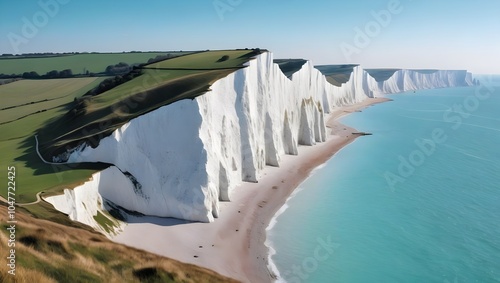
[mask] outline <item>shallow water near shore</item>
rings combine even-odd
[[[272,259],[282,279],[291,282],[500,282],[500,114],[500,83],[496,76],[493,84],[488,90],[485,86],[477,93],[478,87],[455,88],[419,91],[388,96],[395,101],[374,106],[343,118],[342,123],[374,135],[361,137],[340,151],[300,186],[300,190],[286,202],[287,209],[280,212],[268,233],[268,242],[276,252]]]

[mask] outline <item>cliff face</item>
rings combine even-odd
[[[338,87],[329,84],[323,75],[308,62],[288,79],[273,61],[271,53],[264,53],[249,62],[248,67],[239,70],[214,83],[209,92],[192,100],[183,100],[160,108],[130,121],[108,137],[102,139],[96,148],[84,147],[73,152],[67,162],[104,162],[116,165],[115,177],[120,180],[127,180],[114,185],[91,181],[97,194],[126,209],[149,215],[178,218],[196,221],[210,222],[218,216],[220,200],[231,200],[231,191],[243,181],[255,182],[259,180],[262,169],[267,165],[279,167],[283,154],[297,154],[297,145],[312,145],[327,140],[324,115],[337,107],[361,101],[374,94],[398,92],[415,89],[466,85],[466,72],[439,71],[429,74],[405,70],[397,71],[389,80],[378,83],[360,67],[354,68],[349,81]]]
[[[116,188],[128,190],[133,189],[133,185],[131,181],[115,167],[112,166],[104,170],[93,175],[92,179],[79,186],[72,189],[65,189],[64,194],[46,198],[45,200],[50,203],[58,210],[68,215],[71,220],[80,222],[89,226],[103,233],[114,234],[120,231],[125,223],[116,220],[112,217],[109,217],[107,211],[110,207],[106,206],[104,199],[108,198],[116,193]],[[103,219],[99,220],[98,214],[102,214]],[[129,201],[134,203],[134,198]]]
[[[472,75],[464,70],[398,70],[388,79],[378,83],[374,78],[370,77],[368,81],[369,87],[375,95],[380,94],[385,94],[396,93],[421,89],[426,89],[465,86],[472,85]]]

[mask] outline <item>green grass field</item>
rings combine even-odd
[[[260,54],[261,50],[225,50],[221,51],[208,51],[175,58],[144,66],[142,75],[99,95],[86,97],[73,105],[72,109],[58,120],[53,121],[41,129],[39,138],[41,154],[48,159],[84,142],[93,146],[97,145],[99,140],[105,137],[130,120],[160,107],[182,99],[192,99],[208,91],[212,83],[224,77],[240,68],[254,56]]]
[[[66,113],[68,103],[72,102],[75,97],[79,97],[92,88],[98,85],[104,78],[77,78],[73,79],[35,80],[23,80],[0,86],[0,98],[2,102],[2,108],[23,105],[9,109],[0,110],[0,121],[7,121],[12,120],[21,115],[33,114],[13,122],[4,123],[0,125],[1,136],[0,141],[0,172],[1,176],[7,176],[7,166],[16,166],[16,201],[20,203],[36,201],[36,193],[43,190],[61,189],[69,185],[85,182],[100,166],[91,169],[86,165],[79,165],[79,167],[71,168],[67,166],[55,166],[44,164],[33,150],[34,142],[34,134],[49,121]],[[28,103],[46,99],[53,99],[51,101],[24,105]],[[6,198],[7,190],[1,190],[0,195]],[[48,108],[45,107],[50,107],[54,109],[36,113]]]
[[[253,56],[257,54],[258,52],[251,50],[219,50],[215,51],[207,51],[162,61],[145,66],[148,68],[166,68],[173,69],[177,68],[186,69],[208,70],[226,68],[236,68],[240,67],[245,63]],[[226,55],[229,57],[224,60],[222,57]]]
[[[50,109],[72,101],[74,98],[82,95],[80,89],[89,85],[96,81],[99,82],[104,78],[93,78],[83,78],[74,80],[62,79],[40,80],[23,80],[5,85],[1,87],[1,95],[2,102],[1,109],[0,124],[17,119],[24,116],[35,113],[38,111]]]
[[[104,72],[107,66],[116,64],[122,62],[129,64],[144,63],[148,61],[148,59],[153,58],[159,55],[171,54],[175,56],[191,53],[192,52],[143,52],[141,53],[111,53],[83,54],[65,55],[50,57],[30,58],[0,59],[0,74],[20,74],[27,72],[34,71],[41,75],[53,70],[58,70],[71,69],[74,74],[84,74],[88,71],[94,73]]]

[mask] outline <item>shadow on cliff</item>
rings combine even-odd
[[[144,214],[126,209],[104,198],[104,207],[113,217],[122,221],[128,224],[141,224],[148,223],[164,227],[180,225],[184,224],[197,223],[197,222],[186,220],[168,217],[161,217],[144,215]]]
[[[47,164],[42,161],[38,155],[36,151],[36,143],[34,135],[25,138],[19,145],[19,149],[21,150],[22,154],[14,159],[17,162],[21,162],[25,164],[29,168],[33,170],[33,174],[38,176],[42,175],[62,173],[72,170],[103,170],[109,166],[109,164],[101,163],[89,163],[67,164],[53,165],[55,164]]]
[[[161,217],[149,216],[138,216],[128,215],[126,220],[124,221],[129,224],[148,223],[160,226],[174,226],[193,223],[199,223],[197,222],[196,222],[185,220],[174,218]]]

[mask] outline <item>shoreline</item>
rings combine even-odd
[[[270,248],[266,245],[267,231],[270,224],[299,185],[310,176],[311,172],[326,162],[337,152],[363,134],[353,128],[348,127],[337,121],[341,117],[379,103],[391,100],[380,96],[379,98],[368,98],[357,104],[341,107],[328,115],[326,123],[328,135],[326,141],[313,146],[299,146],[299,152],[297,156],[286,155],[281,157],[281,167],[266,166],[258,183],[244,182],[232,192],[230,202],[221,203],[220,216],[213,223],[194,223],[176,219],[153,217],[130,218],[122,233],[111,238],[113,241],[185,262],[208,268],[226,276],[245,282],[271,282],[276,279],[271,269]]]

